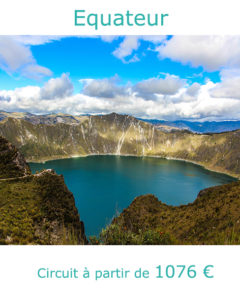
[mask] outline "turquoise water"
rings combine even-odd
[[[84,222],[87,236],[99,234],[102,228],[109,224],[114,216],[128,206],[136,196],[151,193],[157,196],[159,200],[168,204],[175,205],[187,204],[194,201],[198,193],[201,189],[234,181],[235,179],[226,175],[209,171],[201,167],[194,164],[181,161],[145,157],[103,156],[87,156],[89,157],[74,158],[51,161],[44,163],[31,163],[30,166],[34,174],[37,170],[48,169],[53,169],[59,174],[63,174],[67,185],[74,195],[77,207],[81,218]]]

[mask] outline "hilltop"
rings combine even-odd
[[[5,139],[0,136],[0,233],[0,244],[86,244],[87,242],[84,231],[84,224],[80,221],[79,216],[72,193],[66,187],[63,177],[58,175],[52,170],[45,170],[33,176],[22,154],[21,155],[15,146],[14,146]]]
[[[137,197],[118,217],[114,219],[111,225],[102,231],[101,236],[103,244],[161,244],[165,245],[180,244],[202,245],[207,244],[213,245],[220,244],[240,244],[240,181],[232,183],[209,188],[202,190],[194,202],[187,205],[177,206],[170,206],[165,204],[158,200],[155,196],[150,194]]]
[[[187,130],[173,130],[167,131],[128,115],[120,115],[113,113],[112,114],[99,116],[82,116],[76,117],[68,115],[58,116],[54,115],[38,116],[29,117],[25,115],[20,117],[6,116],[0,123],[0,134],[6,138],[17,147],[24,155],[28,161],[42,161],[54,159],[95,154],[129,155],[142,156],[155,156],[164,158],[179,159],[193,162],[212,170],[226,173],[240,178],[240,130],[228,132],[211,134],[199,134],[191,132]]]

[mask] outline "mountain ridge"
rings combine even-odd
[[[235,245],[240,243],[240,181],[208,188],[200,191],[194,202],[186,205],[176,206],[167,205],[151,194],[143,195],[135,198],[131,204],[117,217],[115,218],[109,226],[104,229],[100,235],[100,241],[96,242],[111,245],[128,245],[132,244],[143,245],[220,245]]]
[[[240,178],[240,130],[221,133],[213,133],[203,134],[193,133],[187,130],[179,130],[166,132],[149,123],[137,119],[128,115],[120,115],[113,113],[108,115],[94,116],[85,116],[79,117],[78,123],[72,125],[61,122],[49,124],[34,123],[18,118],[7,117],[0,122],[0,134],[16,145],[25,156],[28,161],[40,161],[79,156],[94,155],[123,155],[146,156],[152,156],[164,158],[184,160],[198,164],[206,168],[214,171],[226,173],[232,176]]]
[[[162,130],[170,131],[173,130],[188,130],[195,133],[218,133],[232,131],[240,129],[240,120],[213,121],[209,121],[179,120],[174,120],[170,121],[168,120],[148,119],[140,118],[136,117],[136,119],[149,123],[153,125]],[[84,117],[95,116],[104,116],[109,114],[97,114],[93,115],[89,114],[73,115],[65,113],[36,114],[25,112],[10,112],[0,111],[0,121],[10,117],[26,120],[35,124],[48,124],[65,123],[73,125],[74,124],[80,124]],[[125,115],[123,114],[117,114],[120,115]]]

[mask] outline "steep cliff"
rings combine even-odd
[[[0,229],[0,244],[85,244],[87,241],[85,236],[83,223],[80,221],[79,216],[72,193],[67,189],[62,176],[57,175],[53,170],[45,170],[35,175],[32,175],[28,166],[23,157],[15,147],[5,139],[0,137]]]
[[[102,231],[101,237],[104,244],[202,244],[240,244],[240,181],[210,188],[201,191],[196,199],[193,203],[176,207],[167,205],[158,200],[153,194],[145,195],[135,198],[131,205],[121,213],[118,217],[114,219],[111,225]]]
[[[3,178],[12,178],[16,177],[25,176],[31,174],[30,169],[25,160],[22,154],[18,151],[16,147],[14,146],[5,139],[0,136],[0,179]]]
[[[37,116],[25,117],[7,117],[0,122],[0,134],[16,145],[29,161],[35,161],[93,154],[133,155],[140,156],[155,156],[188,160],[199,164],[207,168],[240,177],[240,130],[215,134],[195,134],[185,130],[169,131],[159,129],[152,125],[127,115],[120,115],[113,113],[112,114],[101,116],[92,116],[72,117],[68,115],[64,116],[42,116],[38,118]]]

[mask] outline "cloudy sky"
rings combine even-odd
[[[144,118],[171,120],[183,119],[192,120],[240,120],[240,36],[101,36],[79,37],[49,36],[0,36],[0,110],[9,111],[23,111],[40,114],[56,112],[75,114],[97,114],[114,112],[128,114]]]

